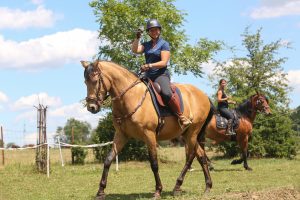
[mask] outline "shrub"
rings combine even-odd
[[[83,165],[87,154],[87,150],[81,147],[73,147],[71,148],[72,160],[72,164],[81,164]]]

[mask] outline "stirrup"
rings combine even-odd
[[[192,121],[186,117],[184,116],[183,116],[188,123],[189,124],[183,125],[181,122],[181,120],[179,116],[178,117],[178,123],[180,127],[182,130],[183,131],[185,131],[192,123]]]
[[[233,136],[231,135],[236,135],[236,133],[232,130],[228,130],[230,131],[226,131],[225,134],[226,135]]]

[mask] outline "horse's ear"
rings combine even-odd
[[[259,95],[259,94],[258,90],[255,90],[257,95]]]
[[[86,61],[80,61],[83,67],[86,68],[90,65],[90,62]]]

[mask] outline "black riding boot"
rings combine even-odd
[[[230,119],[228,121],[227,127],[226,134],[230,135],[234,135],[235,134],[233,130],[233,121],[234,120]]]

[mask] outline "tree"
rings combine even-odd
[[[73,118],[69,118],[71,119],[68,119],[66,125],[62,128],[63,127],[58,127],[56,132],[59,134],[61,134],[64,139],[65,136],[66,142],[71,143],[72,139],[72,129],[73,131],[74,139],[74,143],[78,143],[82,144],[83,143],[87,143],[90,137],[91,126],[88,122],[84,122],[77,120]]]
[[[170,63],[176,73],[185,73],[190,70],[195,76],[201,76],[202,72],[201,63],[206,62],[212,58],[213,54],[221,48],[221,42],[217,41],[210,41],[204,38],[200,39],[196,45],[187,45],[187,37],[182,28],[184,17],[186,14],[176,8],[173,4],[174,0],[126,0],[122,1],[116,0],[95,0],[90,3],[90,6],[94,9],[94,13],[97,17],[97,21],[100,25],[99,38],[102,42],[99,48],[99,57],[103,59],[109,59],[117,63],[122,65],[131,70],[137,70],[143,62],[144,58],[136,55],[131,52],[131,44],[135,36],[135,30],[142,25],[143,27],[146,20],[153,18],[158,19],[163,28],[162,29],[162,36],[170,43],[171,49],[171,59]],[[144,34],[141,40],[147,40],[150,38]]]
[[[93,0],[89,5],[94,9],[94,13],[100,26],[99,31],[99,39],[103,42],[99,47],[98,58],[111,60],[125,67],[130,70],[137,71],[144,62],[144,57],[131,53],[131,44],[135,37],[135,32],[139,26],[144,26],[147,20],[155,18],[159,21],[162,26],[162,37],[170,43],[171,51],[170,69],[179,74],[181,73],[186,74],[188,70],[196,76],[201,76],[203,72],[201,66],[202,62],[208,62],[217,51],[220,50],[222,43],[219,41],[210,41],[205,38],[200,39],[195,45],[187,44],[187,37],[182,27],[184,19],[186,14],[176,8],[173,4],[174,0],[126,0],[122,1],[116,0]],[[142,160],[147,158],[147,152],[143,142],[130,140],[119,156],[120,159],[129,160],[133,159],[138,160]],[[102,120],[99,124],[93,137],[95,142],[106,142],[112,140],[114,131],[112,124],[111,114],[107,118]],[[97,150],[98,159],[101,160],[106,153],[107,149],[103,148],[102,150]],[[141,40],[144,41],[151,39],[144,33]]]
[[[292,110],[291,117],[291,118],[293,125],[293,129],[296,133],[296,141],[298,148],[297,150],[299,151],[300,145],[299,146],[300,142],[300,107],[299,105],[296,109]]]
[[[15,144],[14,142],[9,142],[8,144],[7,142],[6,148],[20,148],[20,146]]]
[[[300,135],[300,106],[297,107],[297,108],[293,110],[291,114],[291,118],[293,122],[293,129],[298,132],[298,135]]]
[[[262,29],[258,29],[255,34],[251,34],[248,27],[242,35],[243,39],[242,43],[246,50],[247,55],[243,57],[235,57],[228,63],[221,63],[216,66],[215,71],[215,78],[226,78],[229,83],[228,87],[229,93],[233,95],[238,102],[248,98],[251,94],[255,94],[256,89],[269,97],[273,116],[269,118],[263,117],[258,115],[254,125],[253,136],[253,140],[248,149],[252,155],[260,156],[283,157],[291,157],[296,154],[296,145],[294,141],[295,133],[292,129],[292,124],[290,119],[288,106],[289,102],[288,94],[290,90],[287,79],[287,75],[283,70],[282,64],[286,61],[287,58],[278,58],[279,49],[283,47],[289,47],[283,45],[284,43],[280,40],[275,41],[268,44],[264,44],[261,34]],[[234,145],[230,144],[225,144],[220,148],[228,155],[236,155],[237,151]]]

